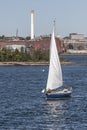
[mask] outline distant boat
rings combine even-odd
[[[57,48],[54,34],[54,27],[53,30],[51,37],[50,50],[50,59],[49,70],[47,84],[46,89],[43,89],[42,92],[46,94],[47,99],[56,99],[70,97],[70,96],[72,92],[72,88],[62,89],[64,90],[59,90],[57,89],[63,86],[63,82],[62,73],[61,66],[60,62]]]

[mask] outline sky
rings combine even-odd
[[[34,10],[34,14],[35,16],[34,20],[35,30],[35,36],[46,35],[47,35],[51,34],[53,25],[53,21],[55,20],[55,34],[59,36],[64,37],[69,35],[69,33],[74,33],[85,34],[83,35],[87,36],[87,0],[0,0],[0,36],[4,35],[7,36],[16,36],[16,32],[18,29],[18,36],[27,37],[25,36],[30,36],[30,18],[31,10]]]

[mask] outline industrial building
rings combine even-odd
[[[74,53],[87,53],[87,37],[84,36],[84,34],[71,33],[70,32],[69,37],[66,37],[62,40],[64,40],[64,45],[67,51],[67,52]]]

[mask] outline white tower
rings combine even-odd
[[[34,10],[32,10],[31,13],[31,40],[34,39]]]

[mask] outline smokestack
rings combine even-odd
[[[31,40],[34,39],[34,10],[32,10],[31,13]]]

